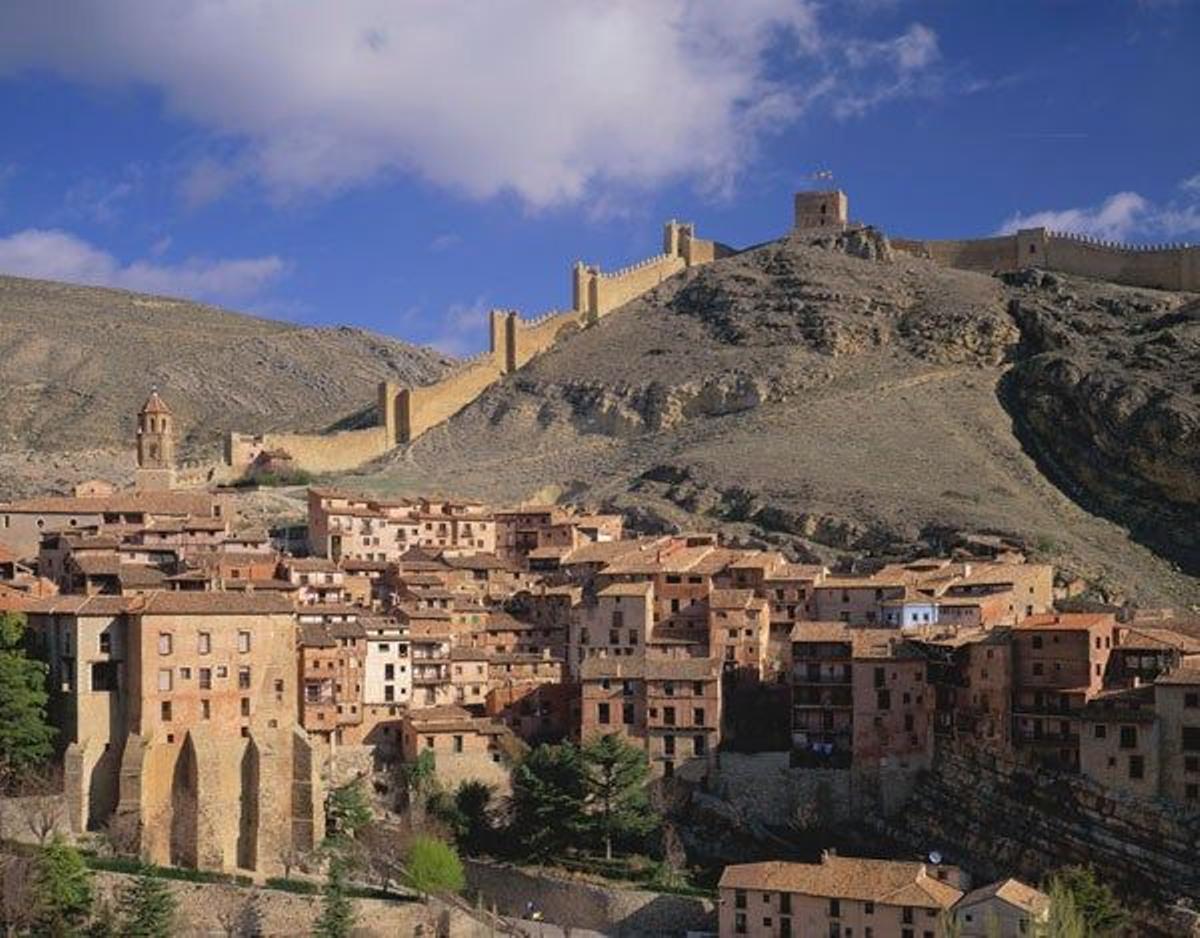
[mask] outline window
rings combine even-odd
[[[170,692],[173,688],[173,671],[170,669],[159,669],[158,674],[158,690],[161,692]]]
[[[111,632],[105,631],[99,634],[99,654],[111,654]]]
[[[737,889],[735,892],[735,908],[740,909],[745,909],[747,905],[747,895],[744,889]]]
[[[173,642],[171,633],[164,633],[158,634],[158,653],[161,655],[170,655],[172,652]]]
[[[160,716],[162,721],[169,722],[172,720],[172,708],[171,701],[162,701],[160,707]]]
[[[702,735],[697,735],[693,737],[693,754],[697,756],[704,756],[706,753],[706,738]]]
[[[829,901],[829,907],[828,914],[830,918],[840,918],[840,900],[832,897]]]
[[[211,713],[211,701],[205,698],[200,700],[201,706],[201,717],[204,721],[210,719]]]
[[[1099,739],[1106,739],[1107,726],[1103,724],[1097,723],[1094,727],[1094,738]]]
[[[634,705],[631,703],[624,703],[622,709],[622,720],[624,724],[631,725],[635,723],[635,714]]]
[[[1200,708],[1200,693],[1192,692],[1184,694],[1184,706],[1187,708]]]
[[[249,689],[251,685],[251,669],[248,667],[240,667],[238,671],[238,685],[239,689]]]
[[[1132,749],[1137,748],[1137,728],[1134,726],[1120,726],[1120,740],[1119,744],[1121,749]]]
[[[1200,784],[1190,783],[1185,786],[1185,800],[1196,800],[1200,799]]]
[[[1134,755],[1129,757],[1129,778],[1135,780],[1139,780],[1144,778],[1144,757],[1139,755]]]
[[[1039,676],[1044,674],[1044,667],[1043,663],[1039,662],[1035,662],[1032,666],[1032,671],[1033,675]]]
[[[905,924],[912,924],[914,921],[914,911],[912,907],[903,907],[902,912],[902,922]]]
[[[248,653],[251,649],[251,633],[248,631],[239,631],[237,638],[238,653]]]
[[[877,709],[885,711],[890,710],[890,690],[886,689],[881,689],[877,691]]]
[[[875,911],[875,905],[873,901],[866,901],[864,904],[864,914],[873,915]]]
[[[1032,647],[1035,649],[1039,649],[1043,648],[1043,636],[1032,636]]]
[[[199,688],[203,690],[211,689],[212,685],[212,669],[203,667],[198,670],[198,678]]]
[[[91,667],[91,690],[98,692],[119,690],[118,670],[119,664],[113,661],[104,661],[102,662],[92,662]]]
[[[221,665],[216,666],[216,678],[221,679],[227,678],[228,674],[228,670],[227,666]]]
[[[453,738],[453,751],[456,753],[462,753],[464,744],[462,735],[455,735]]]
[[[705,725],[705,708],[694,708],[693,713],[693,724],[697,726],[701,726]]]
[[[605,703],[599,703],[597,710],[597,717],[598,723],[605,725],[610,722],[609,704]]]
[[[745,913],[739,912],[735,914],[734,931],[738,934],[747,934],[747,918]]]
[[[675,726],[675,707],[664,707],[664,724],[670,726]]]
[[[1195,752],[1200,751],[1200,726],[1186,726],[1182,728],[1181,739],[1182,750]]]
[[[384,686],[384,698],[385,702],[393,702],[395,698],[395,690],[394,685],[389,685]]]
[[[200,632],[198,635],[198,653],[204,655],[211,654],[211,633],[207,632]]]
[[[384,671],[384,677],[385,681],[395,680],[395,670],[394,665],[389,663],[390,664],[385,664]]]
[[[675,737],[671,735],[666,735],[664,738],[664,755],[671,756],[675,756]]]

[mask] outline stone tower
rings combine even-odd
[[[798,230],[834,227],[840,230],[848,224],[848,196],[840,190],[830,191],[806,191],[796,193],[794,197],[794,228]]]
[[[175,474],[174,416],[155,388],[139,412],[137,420],[137,470],[134,483],[137,489],[143,491],[171,489],[174,485]]]

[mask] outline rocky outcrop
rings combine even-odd
[[[1080,864],[1093,866],[1098,874],[1130,901],[1136,901],[1146,934],[1174,934],[1166,923],[1168,909],[1182,897],[1200,898],[1200,868],[1194,860],[1200,847],[1200,812],[1179,805],[1127,796],[1077,776],[1023,768],[989,754],[956,752],[941,746],[933,768],[917,786],[904,810],[886,821],[876,820],[881,832],[925,852],[937,848],[949,862],[962,865],[983,881],[1011,875],[1036,883],[1061,866]]]
[[[1200,572],[1200,384],[1195,378],[1200,361],[1200,301],[1181,306],[1172,295],[1128,292],[1125,296],[1104,295],[1093,286],[1071,288],[1060,277],[1035,273],[1012,278],[1026,289],[1011,301],[1012,316],[1021,330],[1021,357],[1003,384],[1004,399],[1031,450],[1058,481],[1084,503],[1128,526],[1137,538],[1170,557],[1192,573]]]

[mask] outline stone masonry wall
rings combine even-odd
[[[480,894],[488,907],[495,903],[501,915],[522,916],[527,902],[532,901],[547,922],[619,936],[683,935],[686,930],[716,931],[715,905],[713,900],[614,887],[579,878],[569,878],[542,871],[483,861],[467,860],[465,864],[470,891]]]
[[[926,257],[944,266],[984,272],[1013,269],[1024,266],[1037,266],[1132,286],[1184,291],[1200,291],[1200,247],[1181,245],[1142,246],[1121,244],[1038,228],[1022,230],[1016,234],[982,239],[950,240],[919,240],[891,239],[892,248],[917,256]]]

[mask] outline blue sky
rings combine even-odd
[[[780,235],[789,225],[791,193],[826,168],[850,194],[852,215],[898,235],[976,236],[1031,222],[1132,242],[1200,242],[1200,3],[1183,0],[844,0],[554,2],[550,0],[300,3],[272,0],[75,3],[15,1],[0,7],[0,271],[182,295],[302,323],[356,325],[460,354],[477,351],[484,340],[483,315],[493,305],[536,315],[569,302],[568,267],[577,258],[618,267],[658,250],[662,222],[672,216],[696,222],[700,234],[741,246]]]

